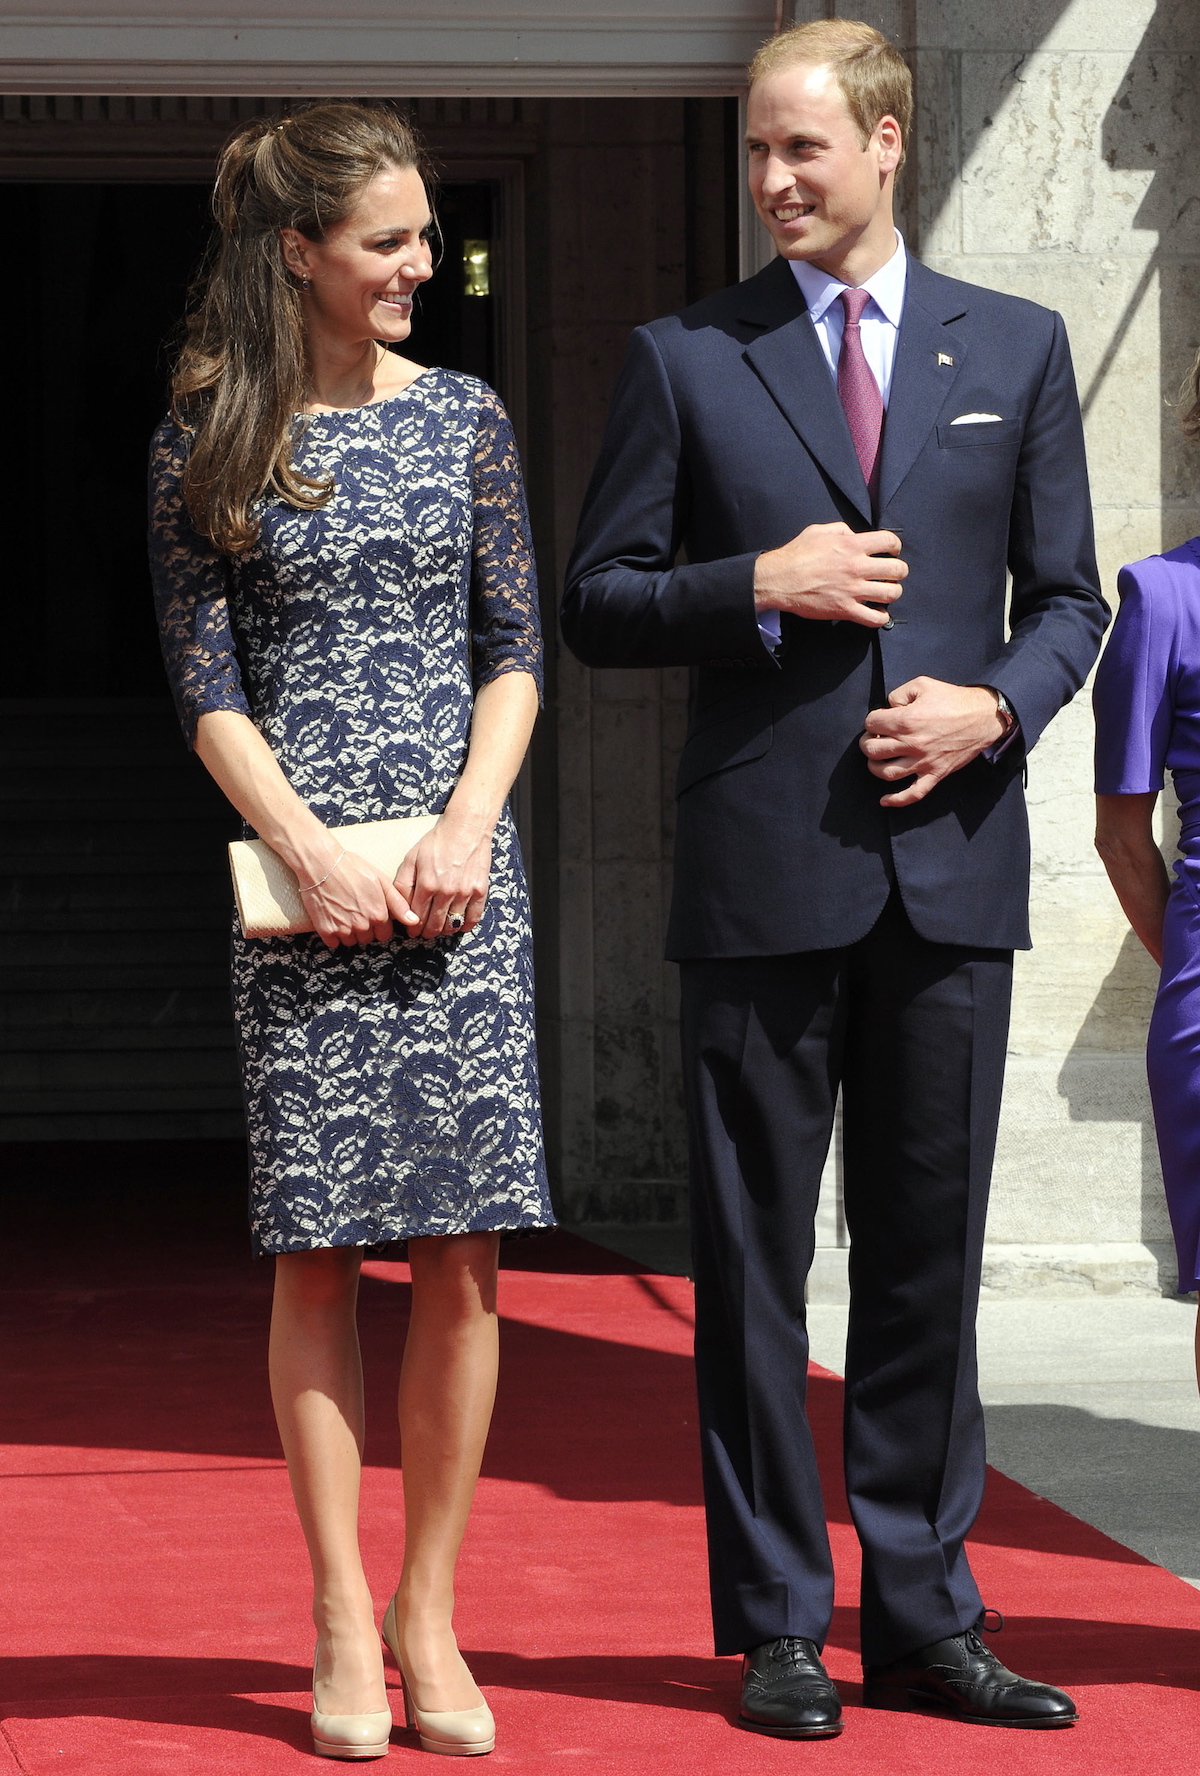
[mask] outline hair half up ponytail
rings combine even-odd
[[[316,103],[282,120],[259,120],[235,133],[221,153],[212,201],[217,233],[172,380],[172,416],[193,437],[182,489],[195,527],[225,553],[241,554],[256,543],[260,526],[253,506],[267,492],[302,510],[324,505],[332,493],[332,480],[304,477],[291,461],[306,390],[305,332],[299,287],[284,261],[279,230],[291,228],[316,241],[351,212],[361,191],[380,170],[415,168],[429,181],[421,149],[410,126],[389,106],[347,102]]]

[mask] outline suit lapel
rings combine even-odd
[[[745,286],[745,299],[738,317],[765,330],[745,347],[745,357],[808,450],[865,520],[871,522],[871,504],[840,399],[798,286],[785,260],[777,259]]]
[[[879,511],[885,513],[889,502],[916,461],[963,367],[968,350],[962,336],[948,325],[967,311],[959,289],[910,259],[904,309],[898,337],[883,438],[879,478]]]

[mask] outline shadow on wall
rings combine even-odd
[[[1200,344],[1200,193],[1194,177],[1194,158],[1200,135],[1200,9],[1193,0],[1160,0],[1112,97],[1102,127],[1100,152],[1108,167],[1153,173],[1131,228],[1158,237],[1082,397],[1088,415],[1142,306],[1157,281],[1159,290],[1161,390],[1163,398],[1161,487],[1164,547],[1174,546],[1200,528],[1200,456],[1181,440],[1171,402]],[[1011,52],[1007,69],[998,78],[990,55],[988,107],[968,103],[961,52],[951,48],[912,49],[918,111],[912,170],[902,186],[905,227],[919,252],[946,238],[946,229],[963,177],[998,113],[1026,77],[1026,65],[1070,8],[1073,0],[1035,0],[1022,10],[1022,48]],[[919,35],[914,5],[910,41]]]
[[[1070,1120],[1138,1126],[1140,1133],[1140,1239],[1156,1251],[1162,1260],[1160,1279],[1165,1289],[1174,1289],[1175,1274],[1155,1133],[1144,1069],[1145,1032],[1156,983],[1155,966],[1132,931],[1128,931],[1058,1075],[1058,1093],[1068,1101]]]
[[[1159,1280],[1165,1294],[1175,1292],[1177,1281],[1176,1259],[1165,1203],[1157,1143],[1145,1072],[1145,1041],[1158,981],[1157,968],[1131,929],[1126,931],[1118,954],[1080,1028],[1058,1076],[1058,1093],[1067,1100],[1071,1120],[1140,1126],[1140,1240],[1154,1250],[1159,1260]],[[1177,800],[1169,774],[1155,813],[1158,844],[1170,872],[1178,852],[1179,818]]]
[[[1200,454],[1181,438],[1173,403],[1184,375],[1200,347],[1200,191],[1195,178],[1195,157],[1200,138],[1200,10],[1193,0],[1160,0],[1110,105],[1103,129],[1103,157],[1111,167],[1152,171],[1153,175],[1133,222],[1134,229],[1158,234],[1157,244],[1128,303],[1084,402],[1093,397],[1157,277],[1158,293],[1162,408],[1161,473],[1164,549],[1175,546],[1200,529]]]
[[[953,48],[915,48],[922,35],[922,14],[934,13],[932,36],[946,36],[939,14],[952,10],[942,2],[928,7],[912,0],[906,8],[908,56],[915,75],[916,99],[915,152],[900,187],[901,226],[919,254],[925,250],[955,198],[962,176],[992,123],[997,104],[976,123],[967,114],[963,103],[961,50]],[[1071,5],[1073,0],[1029,0],[1021,9],[1020,36],[1022,48],[1011,53],[1011,64],[998,88],[1000,106],[1018,83],[1028,55],[1035,54]]]

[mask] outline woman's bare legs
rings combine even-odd
[[[277,1257],[269,1359],[272,1396],[296,1505],[308,1546],[314,1577],[313,1615],[318,1637],[315,1689],[318,1707],[330,1714],[351,1714],[387,1708],[380,1644],[358,1545],[358,1514],[364,1422],[362,1373],[355,1317],[361,1248],[321,1249]]]
[[[426,1711],[457,1710],[477,1706],[482,1698],[458,1650],[452,1627],[454,1571],[481,1464],[495,1396],[498,1353],[496,1293],[499,1235],[475,1234],[410,1240],[409,1251],[413,1282],[412,1313],[401,1374],[399,1397],[406,1527],[404,1560],[397,1598],[397,1622],[401,1648],[417,1705]]]
[[[461,1235],[410,1241],[414,1302],[401,1375],[399,1405],[403,1449],[406,1541],[397,1612],[401,1646],[419,1706],[428,1711],[474,1707],[482,1698],[457,1650],[452,1627],[454,1570],[481,1463],[494,1400],[498,1349],[496,1294],[498,1235]],[[269,1355],[272,1395],[295,1500],[314,1571],[314,1620],[318,1635],[317,1704],[327,1713],[359,1713],[387,1707],[378,1637],[357,1539],[363,1432],[362,1376],[355,1317],[361,1249],[331,1248],[278,1257]]]

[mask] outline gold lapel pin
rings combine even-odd
[[[954,361],[952,356],[943,352],[937,352],[937,365],[942,366],[953,367]]]

